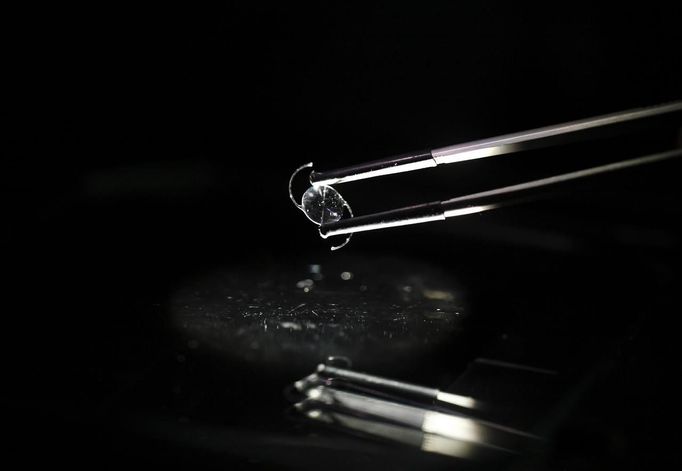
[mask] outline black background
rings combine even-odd
[[[682,98],[680,11],[669,2],[610,6],[566,4],[537,6],[488,2],[383,3],[353,7],[344,4],[264,6],[246,2],[207,7],[40,7],[6,14],[4,68],[3,199],[2,249],[4,273],[2,402],[11,451],[27,463],[48,459],[98,467],[140,458],[152,444],[112,430],[111,408],[166,352],[166,321],[161,306],[176,283],[186,275],[217,266],[270,263],[280,257],[328,250],[286,198],[286,182],[293,168],[312,160],[322,169],[534,127]],[[665,294],[666,313],[645,328],[636,367],[622,369],[630,385],[646,380],[639,397],[659,405],[622,425],[615,411],[607,416],[615,428],[643,435],[643,451],[635,453],[633,440],[617,463],[626,463],[630,453],[668,459],[671,449],[661,442],[668,419],[664,394],[680,366],[660,362],[679,356],[672,329],[679,283],[676,178],[680,167],[630,182],[636,196],[612,206],[568,199],[556,204],[567,211],[542,218],[520,212],[501,220],[574,235],[576,214],[597,225],[582,229],[599,240],[598,249],[621,261],[628,257],[654,259],[660,277],[642,290],[641,299]],[[528,160],[465,166],[454,186],[436,192],[431,181],[416,181],[385,196],[355,189],[362,212],[434,197],[447,197],[564,168],[560,164],[532,157]],[[405,250],[416,256],[453,260],[465,253],[472,264],[476,253],[487,253],[486,262],[509,248],[495,238],[408,230],[356,238],[350,249],[361,252]],[[664,234],[663,249],[637,245],[616,249],[603,232],[612,226],[611,214],[630,225]],[[572,277],[599,264],[591,251]],[[204,463],[190,452],[186,463]],[[604,323],[618,323],[617,312]]]

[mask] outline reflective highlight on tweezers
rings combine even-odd
[[[325,364],[320,364],[317,368],[317,374],[325,378],[334,379],[339,379],[367,387],[380,388],[386,391],[415,396],[425,400],[442,402],[461,407],[471,409],[477,408],[477,403],[473,398],[456,394],[443,392],[435,389],[390,379],[351,370],[336,367]],[[313,374],[303,380],[310,380]],[[321,384],[316,381],[315,385]]]
[[[682,111],[682,101],[625,111],[519,132],[434,149],[351,166],[337,170],[325,172],[312,172],[311,183],[331,185],[428,168],[448,164],[512,153],[530,148],[551,146],[568,136],[575,141],[580,133],[603,127],[617,125],[670,113]]]
[[[544,441],[541,437],[488,420],[483,420],[488,408],[481,408],[479,402],[473,398],[440,391],[436,389],[359,372],[326,364],[320,364],[313,373],[294,383],[295,389],[301,396],[294,406],[297,411],[307,418],[339,429],[415,447],[425,451],[453,457],[480,460],[498,459],[507,456],[539,449]]]
[[[454,198],[440,202],[434,202],[417,206],[403,208],[381,213],[347,219],[328,224],[322,224],[319,229],[320,235],[324,238],[334,235],[340,235],[444,220],[450,218],[473,214],[514,204],[522,198],[526,201],[537,196],[537,190],[542,190],[548,186],[646,164],[652,163],[682,156],[682,148],[661,153],[600,166],[491,190]]]

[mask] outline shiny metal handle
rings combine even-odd
[[[454,217],[478,213],[534,198],[548,186],[637,166],[680,157],[682,156],[682,148],[670,151],[618,162],[532,181],[446,200],[440,201],[357,217],[342,219],[337,222],[321,225],[319,229],[323,238],[333,236],[443,220]]]
[[[437,166],[436,162],[433,158],[430,151],[423,151],[396,156],[386,159],[378,160],[330,171],[320,172],[313,171],[310,176],[310,182],[314,185],[331,185],[381,176],[386,175],[411,171]]]
[[[582,132],[682,111],[682,101],[621,112],[515,133],[439,148],[429,151],[410,153],[329,171],[311,173],[310,182],[314,185],[331,185],[435,167],[441,165],[484,158],[521,151],[531,148],[551,146],[570,137],[574,139]]]

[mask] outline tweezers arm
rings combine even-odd
[[[421,151],[405,154],[403,154],[385,159],[368,162],[340,169],[322,172],[317,172],[313,171],[310,176],[310,182],[314,185],[331,185],[392,174],[412,171],[436,166],[437,164],[433,158],[430,151]]]
[[[509,186],[459,197],[447,200],[412,206],[364,216],[342,219],[333,223],[321,225],[319,229],[323,239],[332,236],[444,220],[449,218],[482,212],[540,197],[549,187],[597,175],[653,163],[670,159],[682,157],[682,149],[674,149],[665,152],[618,162]]]
[[[331,185],[371,178],[386,175],[413,171],[448,164],[490,157],[534,148],[552,146],[568,140],[582,139],[592,131],[597,133],[600,128],[609,128],[631,122],[682,111],[682,100],[650,107],[631,110],[515,133],[441,148],[396,156],[335,170],[311,173],[310,182],[314,185]]]
[[[322,224],[319,229],[320,235],[324,238],[331,236],[409,225],[436,221],[445,220],[445,214],[440,201],[430,203],[412,206],[369,215],[342,219],[336,222],[327,224]]]
[[[487,194],[479,199],[483,202],[479,205],[476,200],[468,200],[461,203],[457,201],[434,202],[363,216],[342,219],[336,222],[321,225],[319,231],[322,238],[353,233],[438,221],[442,221],[448,218],[477,213],[497,208],[500,204],[486,204],[492,199]]]
[[[433,157],[438,165],[460,162],[516,152],[534,148],[553,146],[569,140],[575,140],[577,135],[582,135],[587,131],[596,130],[676,112],[682,111],[682,102],[674,102],[665,104],[594,117],[535,129],[436,149],[432,150]]]

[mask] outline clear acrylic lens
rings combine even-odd
[[[338,221],[342,218],[345,204],[344,200],[338,192],[334,188],[324,185],[311,186],[303,195],[302,200],[302,209],[310,220],[319,225]]]

